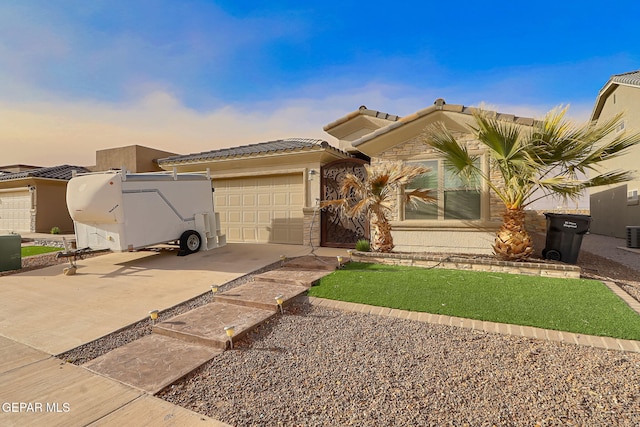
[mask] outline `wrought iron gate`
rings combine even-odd
[[[327,206],[321,210],[321,246],[345,248],[354,248],[358,239],[369,238],[369,224],[366,217],[346,218],[336,206]],[[321,168],[321,184],[322,200],[337,200],[341,198],[340,189],[344,176],[350,173],[362,179],[367,175],[364,166],[368,162],[358,159],[342,159],[329,163]]]

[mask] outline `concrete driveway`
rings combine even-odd
[[[53,355],[59,354],[110,333],[147,317],[150,310],[169,308],[208,291],[212,284],[222,284],[279,260],[282,253],[290,258],[310,253],[310,247],[290,245],[258,244],[230,244],[210,251],[203,251],[184,257],[178,257],[175,252],[164,251],[154,252],[113,253],[79,261],[76,276],[65,276],[62,272],[64,264],[14,275],[0,277],[0,335]]]

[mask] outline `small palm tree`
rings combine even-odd
[[[478,156],[471,155],[442,124],[432,125],[425,130],[425,141],[443,155],[448,168],[463,178],[479,177],[504,203],[503,223],[497,234],[493,248],[497,256],[506,260],[524,260],[533,254],[532,241],[524,226],[525,215],[524,208],[537,200],[550,195],[557,195],[574,200],[579,198],[584,189],[597,186],[616,184],[628,181],[632,177],[630,172],[618,170],[599,173],[600,162],[625,154],[630,147],[640,143],[640,134],[613,134],[622,116],[618,115],[598,126],[594,123],[576,126],[565,119],[567,108],[557,108],[548,113],[544,120],[535,122],[532,127],[528,128],[498,120],[481,111],[474,114],[475,124],[471,129],[490,155],[492,165],[501,175],[502,183],[493,182],[489,173],[482,170],[475,161]],[[592,178],[586,178],[588,172],[592,173]]]
[[[371,225],[371,250],[378,252],[390,252],[394,247],[391,229],[390,220],[396,200],[396,190],[410,182],[417,177],[430,171],[429,169],[418,165],[410,165],[400,162],[385,162],[373,166],[365,165],[366,177],[361,179],[352,174],[347,174],[342,181],[341,188],[342,199],[322,202],[322,206],[333,205],[339,206],[344,214],[349,217],[356,217],[366,215]],[[405,199],[408,204],[420,200],[427,202],[435,202],[434,198],[429,195],[429,190],[417,189],[405,193]]]

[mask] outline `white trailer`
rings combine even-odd
[[[178,242],[180,246],[179,255],[185,255],[202,250],[207,250],[222,246],[227,242],[225,236],[220,233],[219,216],[214,212],[213,190],[210,178],[201,174],[189,173],[129,173],[125,171],[105,172],[77,175],[68,182],[66,197],[68,210],[74,222],[77,247],[97,250],[130,251],[162,243]]]

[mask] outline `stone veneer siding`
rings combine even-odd
[[[320,215],[321,213],[319,209],[314,214],[315,208],[304,208],[303,211],[304,218],[303,233],[303,245],[308,246],[319,247],[321,242],[321,226]]]

